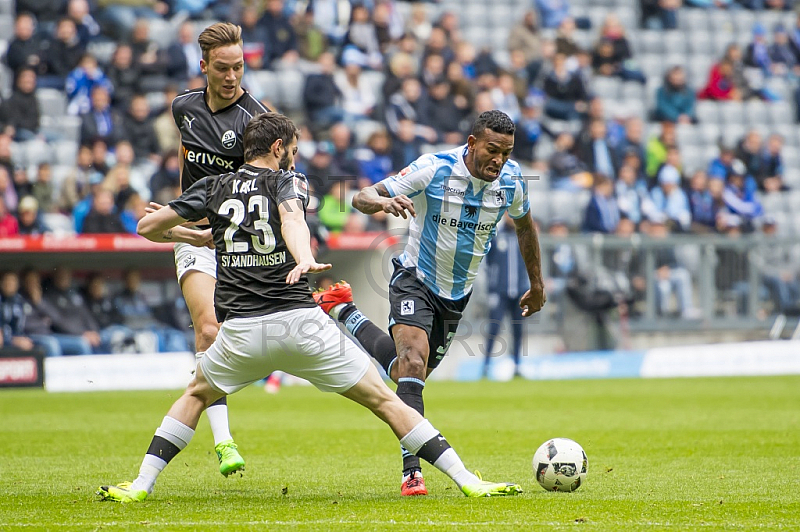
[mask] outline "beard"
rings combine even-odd
[[[291,162],[288,151],[283,154],[283,155],[280,161],[279,162],[279,169],[284,171],[288,171],[290,169],[291,163]]]

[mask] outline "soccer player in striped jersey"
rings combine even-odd
[[[513,147],[515,124],[505,113],[495,110],[482,113],[475,122],[467,144],[452,150],[422,156],[398,174],[360,191],[353,200],[354,207],[368,215],[381,211],[397,216],[411,215],[408,240],[402,255],[393,261],[394,271],[389,288],[390,307],[389,336],[365,318],[353,303],[350,286],[343,282],[314,295],[319,305],[346,326],[397,384],[396,395],[423,415],[424,407],[422,394],[427,376],[436,368],[447,352],[469,298],[481,261],[488,252],[498,224],[507,210],[515,222],[516,231],[531,287],[519,301],[525,317],[539,311],[546,301],[542,276],[538,235],[529,210],[527,186],[517,163],[508,159]],[[403,476],[401,491],[403,495],[427,495],[418,459],[403,448]]]
[[[246,125],[254,115],[270,111],[240,86],[244,70],[241,28],[235,24],[221,22],[209,26],[200,33],[198,40],[202,53],[201,72],[207,76],[207,87],[179,94],[172,103],[172,114],[181,136],[179,156],[181,166],[180,187],[184,192],[195,183],[206,176],[234,172],[244,163],[243,135]],[[217,271],[216,259],[212,249],[178,241],[173,232],[162,234],[162,241],[175,241],[175,261],[178,280],[192,319],[198,357],[214,342],[220,326],[215,317],[214,299]],[[224,397],[206,410],[213,436],[220,471],[225,477],[243,470],[245,464],[231,435],[229,427],[227,401]],[[197,228],[208,228],[206,224]]]

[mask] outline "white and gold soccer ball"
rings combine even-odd
[[[573,492],[585,483],[588,466],[588,462],[586,454],[581,446],[573,440],[565,438],[554,438],[542,444],[535,453],[533,459],[533,469],[536,480],[545,490],[552,491]]]

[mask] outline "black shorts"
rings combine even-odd
[[[456,301],[443,298],[435,294],[418,279],[413,271],[402,266],[397,259],[393,259],[394,271],[389,287],[390,312],[389,317],[389,331],[391,335],[393,325],[400,324],[417,327],[426,331],[429,341],[428,368],[435,369],[444,357],[454,337],[463,312],[470,298],[470,294]]]

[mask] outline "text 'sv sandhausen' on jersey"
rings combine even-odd
[[[308,202],[308,183],[304,175],[288,171],[275,171],[245,164],[237,172],[207,177],[195,183],[177,199],[169,203],[175,212],[184,219],[195,221],[208,217],[212,228],[217,262],[217,281],[215,295],[216,314],[219,321],[236,317],[258,316],[291,309],[315,307],[306,275],[293,285],[286,285],[286,277],[296,264],[282,236],[279,205],[288,200],[299,199],[305,212]]]
[[[182,191],[186,191],[190,186],[203,177],[237,171],[244,162],[243,137],[245,127],[251,118],[257,114],[270,111],[247,92],[230,105],[215,112],[211,111],[206,102],[206,88],[186,92],[176,97],[172,103],[172,111],[176,126],[180,129],[184,164],[181,182]]]

